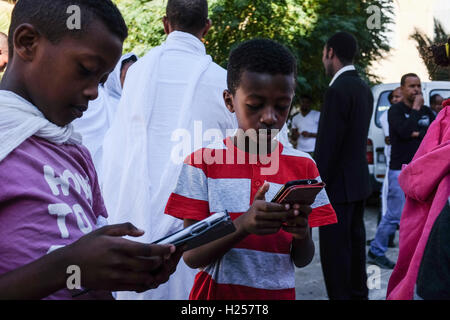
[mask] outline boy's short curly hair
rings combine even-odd
[[[254,39],[243,42],[230,52],[227,70],[227,83],[229,91],[234,95],[240,83],[241,77],[244,71],[263,73],[274,75],[278,74],[291,75],[296,79],[297,65],[296,60],[292,53],[283,45],[272,40],[266,39]]]
[[[87,32],[89,25],[95,20],[99,20],[103,22],[110,32],[117,36],[122,42],[128,37],[128,30],[125,22],[119,10],[111,0],[19,0],[14,7],[11,18],[8,41],[10,56],[12,56],[13,48],[13,38],[15,30],[22,24],[27,23],[32,25],[46,38],[52,43],[56,43],[67,35],[80,36]],[[69,29],[67,23],[72,14],[68,9],[74,5],[80,7],[80,15],[81,29]]]

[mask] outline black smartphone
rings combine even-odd
[[[271,201],[272,202],[277,202],[280,197],[285,191],[287,189],[290,187],[298,185],[310,185],[318,183],[318,181],[314,179],[305,179],[301,180],[293,180],[286,183],[278,192]]]

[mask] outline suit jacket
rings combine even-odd
[[[326,184],[326,189],[331,203],[348,203],[366,199],[371,193],[370,180],[366,156],[368,132],[373,109],[373,95],[368,85],[359,77],[355,70],[342,73],[327,90],[321,112],[314,156],[322,179]]]

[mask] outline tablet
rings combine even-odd
[[[153,242],[153,244],[172,244],[176,246],[185,246],[185,251],[193,249],[202,245],[218,239],[235,231],[235,227],[227,211],[215,213],[209,217],[179,231]]]

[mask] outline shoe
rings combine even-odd
[[[392,269],[395,267],[395,263],[388,259],[385,255],[381,256],[375,256],[369,249],[368,254],[368,261],[366,261],[370,264],[373,264],[378,266],[384,269]]]

